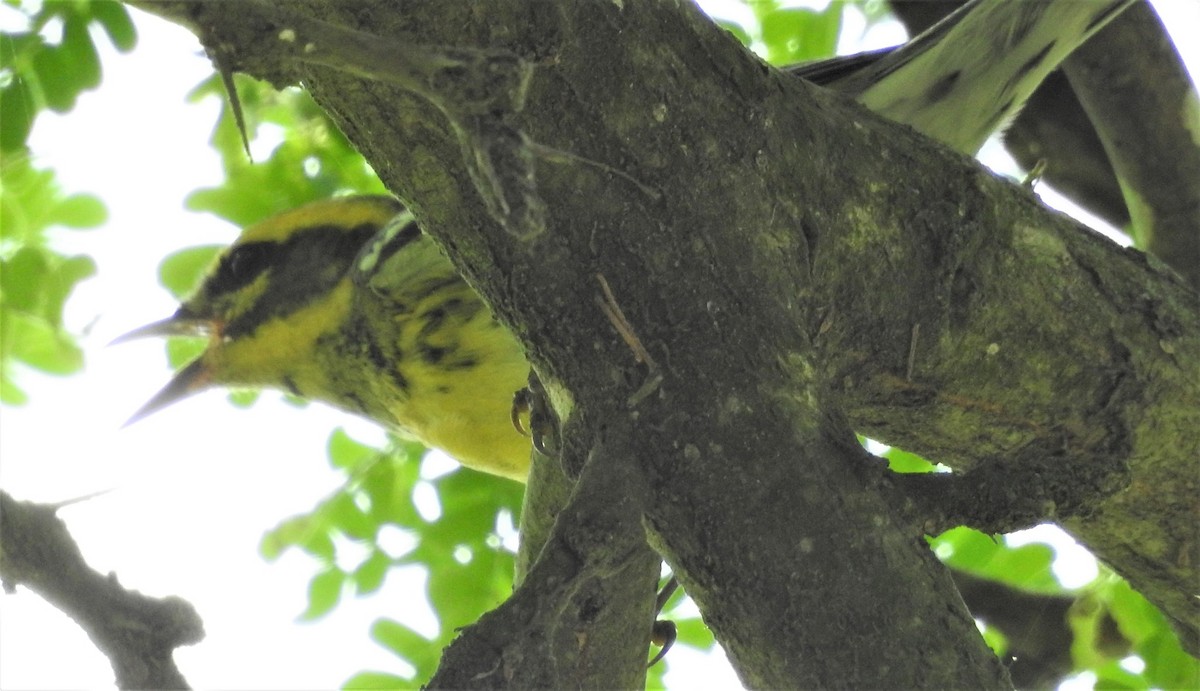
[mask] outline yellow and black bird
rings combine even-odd
[[[529,368],[519,344],[457,273],[451,263],[396,200],[376,196],[348,196],[315,203],[278,215],[245,230],[217,261],[197,291],[170,317],[126,336],[207,335],[211,339],[204,353],[185,368],[134,417],[140,417],[213,385],[271,387],[334,404],[411,435],[478,470],[525,481],[532,445],[510,422],[513,393],[524,386]],[[1050,71],[1075,48],[1133,0],[1013,2],[1006,0],[975,0],[907,45],[873,61],[836,59],[791,70],[795,74],[828,82],[883,116],[911,126],[965,153],[975,153],[988,135],[1013,115]],[[844,66],[867,65],[846,75]]]
[[[408,433],[429,446],[442,449],[469,467],[524,481],[529,463],[530,441],[514,428],[510,415],[514,392],[523,387],[530,370],[521,348],[399,202],[384,196],[348,196],[317,202],[277,215],[247,229],[218,259],[196,292],[169,318],[128,334],[126,338],[159,335],[207,335],[211,341],[202,355],[179,372],[133,419],[138,419],[198,391],[215,386],[272,387],[331,404]]]

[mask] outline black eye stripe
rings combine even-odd
[[[214,294],[225,293],[238,290],[249,284],[269,266],[272,255],[278,248],[277,243],[263,242],[254,242],[233,247],[221,260],[210,292]]]
[[[297,255],[301,255],[306,263],[305,269],[311,268],[312,260],[326,259],[331,262],[344,257],[348,248],[355,252],[379,228],[369,223],[349,230],[329,226],[316,226],[298,231],[283,242],[269,241],[251,242],[231,247],[220,260],[214,276],[204,288],[210,296],[217,296],[238,291],[252,282],[272,266],[285,267],[296,263]]]
[[[377,224],[365,223],[353,228],[319,225],[296,231],[280,242],[246,243],[242,248],[258,246],[230,264],[230,283],[221,283],[217,288],[229,294],[247,285],[267,270],[272,272],[265,291],[251,307],[227,324],[225,335],[232,337],[251,332],[267,320],[294,312],[327,293],[344,278],[364,244],[381,229]],[[230,257],[242,254],[235,250],[230,253]]]

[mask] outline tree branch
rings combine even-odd
[[[823,686],[853,670],[860,685],[997,686],[1006,682],[932,555],[866,483],[865,464],[838,412],[857,430],[964,470],[1020,458],[1019,448],[1054,449],[1044,460],[1091,482],[1090,511],[1066,522],[1074,533],[1170,615],[1199,650],[1200,606],[1192,597],[1200,540],[1192,517],[1200,500],[1184,478],[1195,477],[1200,410],[1200,311],[1195,293],[1162,267],[1046,211],[1026,190],[998,180],[972,163],[838,98],[765,67],[692,8],[663,3],[573,3],[535,14],[522,2],[481,6],[433,3],[408,7],[403,15],[334,3],[305,5],[314,16],[382,36],[418,34],[429,44],[505,48],[536,64],[525,109],[512,120],[522,137],[572,154],[560,159],[537,158],[531,183],[546,207],[546,233],[516,239],[498,223],[444,114],[424,97],[321,67],[269,66],[262,74],[303,73],[304,82],[520,338],[557,404],[569,398],[593,440],[619,415],[633,420],[631,444],[655,495],[645,514],[653,540],[698,603],[747,684]],[[595,305],[594,272],[605,274],[640,340],[663,366],[663,380],[654,394],[626,412],[611,407],[641,388],[645,376]],[[252,54],[271,37],[243,34],[256,5],[186,6],[206,45]],[[899,640],[916,641],[941,657],[883,655]],[[1113,493],[1112,477],[1129,477],[1129,490]]]
[[[171,654],[176,647],[198,643],[204,636],[202,622],[191,604],[177,597],[157,599],[121,588],[114,574],[105,576],[89,568],[65,525],[55,514],[59,507],[16,501],[6,492],[0,491],[0,576],[7,590],[25,586],[74,619],[111,662],[120,689],[168,689],[189,688],[175,664]]]
[[[567,455],[588,454],[584,471],[530,572],[510,599],[469,628],[447,648],[437,674],[429,681],[429,688],[633,688],[644,684],[646,657],[654,615],[655,588],[659,572],[660,557],[647,548],[641,522],[649,492],[628,444],[629,437],[619,428],[609,428],[604,439],[594,445],[587,439],[568,439]],[[539,463],[555,463],[556,459],[542,458]],[[574,425],[582,434],[590,431]]]
[[[1138,3],[1076,52],[1064,68],[1102,142],[1122,185],[1126,205],[1132,215],[1132,227],[1139,244],[1169,265],[1188,281],[1194,289],[1200,290],[1200,148],[1195,133],[1200,127],[1200,115],[1196,109],[1197,93],[1179,56],[1158,17],[1148,3]]]

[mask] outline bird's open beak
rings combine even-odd
[[[208,388],[211,382],[203,356],[188,364],[173,377],[169,383],[135,413],[122,427],[126,427],[187,397]]]
[[[187,336],[198,337],[208,337],[214,332],[214,324],[212,320],[191,316],[181,307],[176,314],[168,318],[137,328],[114,339],[109,346],[149,337]]]
[[[207,388],[211,383],[209,373],[202,356],[186,366],[175,375],[168,384],[134,414],[123,426],[128,426],[170,405]],[[183,336],[204,337],[216,334],[219,330],[212,320],[200,318],[190,315],[182,307],[174,316],[152,323],[129,332],[113,340],[110,345],[127,342],[132,340],[150,337]]]

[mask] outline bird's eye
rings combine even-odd
[[[229,291],[238,289],[250,283],[267,268],[273,246],[269,243],[248,243],[231,248],[229,252],[221,261],[218,271],[218,282],[222,291]]]

